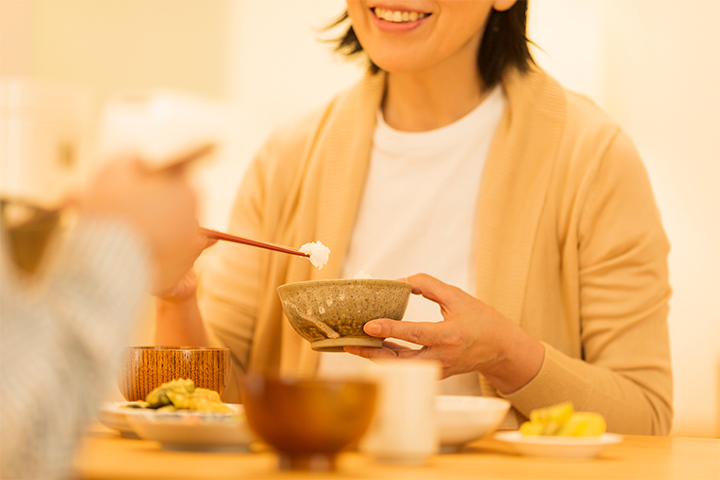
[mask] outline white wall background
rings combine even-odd
[[[567,87],[590,96],[628,131],[645,159],[672,246],[670,265],[674,294],[671,305],[670,323],[675,382],[675,435],[720,436],[720,124],[720,1],[712,0],[531,0],[530,36],[544,51],[535,50],[536,60]],[[15,67],[30,75],[85,81],[103,100],[103,95],[126,84],[181,87],[226,101],[237,115],[228,155],[199,171],[197,178],[205,198],[204,223],[222,229],[242,170],[271,128],[320,104],[361,77],[363,68],[330,54],[328,45],[318,42],[318,30],[343,10],[344,0],[49,0],[0,0],[5,15],[0,18],[0,73],[7,74]],[[138,61],[121,47],[126,44],[140,52],[151,46],[156,56]],[[123,75],[113,75],[113,61],[103,62],[102,51],[109,51],[122,61]],[[40,4],[40,13],[17,6],[21,4]],[[58,24],[72,25],[72,36]],[[194,45],[200,41],[204,47],[200,55]],[[33,47],[27,47],[29,30]],[[7,10],[16,15],[8,20]]]

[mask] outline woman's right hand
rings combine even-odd
[[[209,342],[197,301],[197,279],[193,265],[195,261],[205,249],[215,244],[217,240],[209,239],[199,231],[195,240],[195,247],[190,254],[184,260],[185,269],[170,287],[155,293],[156,303],[155,345],[175,346],[179,345],[202,346],[209,346]]]
[[[184,271],[176,282],[170,286],[160,291],[153,293],[158,299],[173,303],[181,303],[195,296],[197,288],[197,277],[193,265],[196,260],[204,250],[215,244],[217,240],[208,238],[202,233],[198,232],[195,249],[188,252],[188,256],[183,259],[178,259],[179,272],[184,266]]]

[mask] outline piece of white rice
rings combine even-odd
[[[330,249],[322,244],[320,241],[305,244],[300,247],[299,251],[310,255],[309,259],[314,266],[318,268],[318,270],[322,269],[329,259]]]
[[[357,279],[372,279],[375,278],[368,274],[362,271],[360,271],[352,278]]]

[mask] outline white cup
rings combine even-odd
[[[434,410],[434,400],[437,392],[441,366],[436,362],[413,360],[380,361],[368,366],[365,372],[367,377],[377,383],[379,393],[375,415],[367,433],[360,442],[359,449],[363,452],[371,455],[377,462],[407,465],[417,465],[425,463],[430,456],[438,452],[439,448],[437,428]]]

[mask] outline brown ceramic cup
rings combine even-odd
[[[254,373],[246,375],[244,387],[244,407],[250,428],[261,440],[278,451],[280,457],[279,468],[285,470],[304,470],[331,471],[336,469],[336,456],[344,449],[356,443],[368,429],[375,409],[377,390],[376,384],[368,381],[324,380],[306,380],[286,379]]]
[[[166,382],[181,378],[193,380],[196,387],[206,388],[222,393],[227,383],[230,367],[230,354],[228,348],[142,346],[144,347],[130,347],[125,350],[118,373],[117,382],[121,393],[126,400],[131,401],[145,400],[146,396],[155,388]]]

